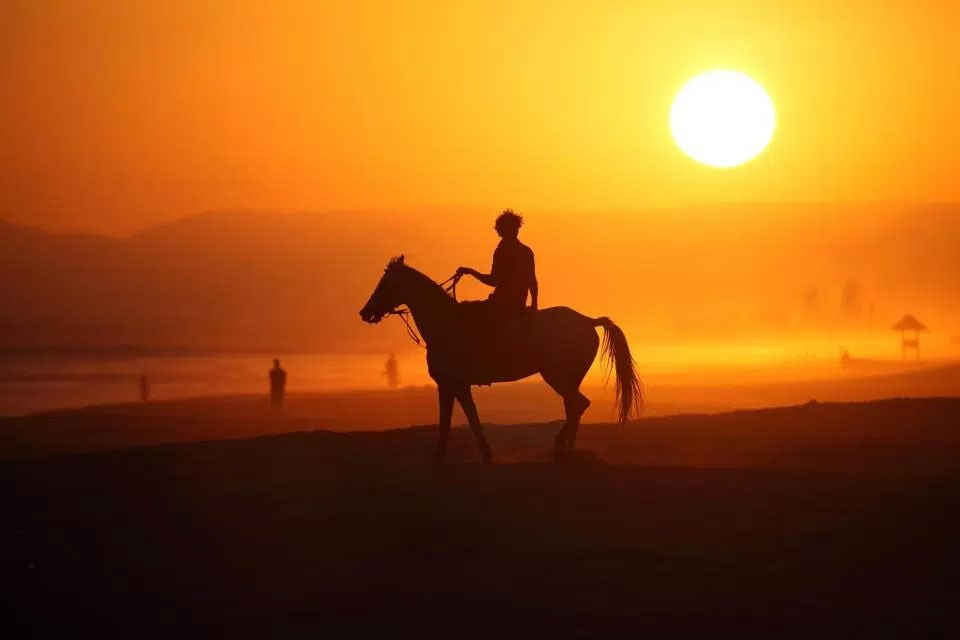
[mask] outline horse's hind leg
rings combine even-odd
[[[575,449],[576,436],[581,416],[590,405],[589,399],[579,391],[579,385],[584,375],[570,376],[551,371],[544,371],[542,375],[547,384],[557,392],[563,399],[566,417],[566,421],[563,427],[556,437],[553,454],[555,461],[559,461]]]
[[[582,415],[590,405],[590,400],[577,389],[569,395],[564,397],[564,406],[567,418],[567,423],[563,429],[568,431],[565,442],[567,452],[569,453],[575,450],[578,429]]]
[[[472,394],[471,387],[468,385],[457,390],[456,397],[460,404],[468,420],[469,425],[476,439],[483,461],[488,464],[492,462],[492,452],[485,438],[482,424],[479,419],[478,412]]]

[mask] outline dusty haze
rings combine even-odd
[[[701,2],[481,2],[470,0],[291,0],[279,3],[7,0],[0,8],[0,221],[0,281],[0,346],[10,357],[252,353],[268,358],[279,352],[384,358],[391,350],[412,361],[414,350],[397,320],[365,327],[356,316],[389,257],[405,253],[409,263],[441,281],[462,264],[486,270],[494,246],[493,217],[506,206],[528,216],[522,237],[536,252],[543,306],[568,305],[592,316],[610,315],[624,328],[645,373],[770,365],[783,377],[791,365],[836,361],[845,348],[855,358],[899,360],[899,344],[889,327],[909,312],[932,328],[922,339],[925,360],[947,360],[958,356],[960,265],[960,157],[960,86],[955,81],[960,5],[926,0],[907,4],[821,0]],[[774,141],[757,159],[733,170],[716,171],[685,158],[671,138],[667,119],[675,93],[695,74],[718,68],[740,69],[765,86],[777,109]],[[483,286],[464,281],[461,296],[485,297]]]
[[[954,206],[909,206],[747,205],[612,213],[570,214],[530,211],[521,236],[536,250],[542,306],[567,305],[593,316],[611,315],[625,328],[642,364],[737,364],[838,357],[841,346],[861,357],[899,357],[897,337],[889,328],[906,312],[916,315],[933,329],[924,339],[926,357],[947,358],[958,350],[951,337],[960,332],[960,263],[960,211]],[[497,239],[491,227],[495,212],[453,209],[437,211],[268,214],[236,212],[200,215],[148,229],[124,239],[48,233],[6,225],[0,228],[0,285],[3,291],[2,342],[7,351],[80,345],[92,348],[125,345],[167,349],[380,354],[414,350],[397,320],[371,327],[359,321],[356,313],[375,285],[388,258],[404,252],[409,263],[440,281],[462,264],[486,268]],[[486,288],[466,280],[459,289],[460,298],[485,297]]]

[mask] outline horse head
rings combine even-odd
[[[378,284],[367,302],[359,313],[362,320],[369,323],[377,323],[386,315],[405,302],[401,285],[401,277],[406,268],[403,254],[389,262]]]

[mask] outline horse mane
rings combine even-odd
[[[444,297],[453,301],[441,285],[425,274],[405,263],[403,254],[390,259],[387,266],[387,270],[397,268],[402,269],[406,274],[422,281],[422,283],[432,285],[432,287],[442,293]]]

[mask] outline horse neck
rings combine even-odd
[[[450,315],[454,307],[454,302],[444,291],[441,287],[419,272],[411,270],[408,288],[408,299],[406,303],[424,340],[428,344],[439,336],[450,321]]]

